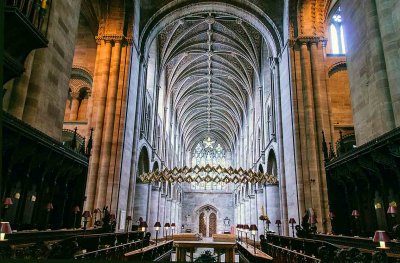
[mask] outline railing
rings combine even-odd
[[[50,15],[48,14],[46,18],[46,13],[51,11],[50,10],[52,0],[6,0],[6,7],[12,7],[16,8],[27,18],[29,22],[31,22],[34,27],[45,36],[47,35],[47,27]],[[44,25],[46,25],[46,29],[44,29]]]
[[[276,262],[290,263],[305,262],[386,262],[400,262],[400,255],[381,251],[365,249],[359,246],[355,247],[333,244],[325,241],[319,240],[300,238],[295,238],[283,236],[279,236],[268,234],[266,239],[261,239],[261,247],[264,252],[272,256]]]
[[[274,262],[287,263],[317,263],[322,261],[314,256],[309,256],[305,254],[300,251],[292,250],[274,245],[270,243],[266,243],[263,247],[263,251],[274,258]]]
[[[243,260],[243,261],[254,262],[275,262],[275,258],[274,258],[269,254],[256,248],[256,251],[254,251],[254,247],[253,245],[249,245],[244,242],[237,241],[237,249]]]
[[[124,254],[129,251],[144,247],[143,246],[143,244],[142,239],[138,241],[130,242],[125,244],[109,247],[102,249],[101,249],[86,253],[87,252],[80,253],[74,256],[74,259],[82,260],[85,259],[94,259],[115,260],[120,260],[124,258]]]
[[[173,242],[174,241],[170,240],[168,241],[164,241],[160,242],[156,245],[152,245],[144,247],[135,251],[131,251],[131,252],[125,254],[124,258],[127,260],[137,262],[141,261],[145,262],[168,261],[170,261],[165,258],[169,258],[173,248]]]
[[[0,242],[0,259],[27,259],[32,260],[47,259],[100,258],[116,257],[121,256],[128,251],[148,245],[148,242],[143,242],[143,232],[117,233],[92,234],[69,236],[61,237],[57,232],[55,236],[48,235],[51,231],[43,231],[42,233],[47,235],[44,237],[38,236],[40,233],[31,234],[38,237],[37,242],[32,242],[33,238],[27,239],[25,243],[21,240],[12,243],[4,242]],[[95,252],[99,252],[97,256]]]

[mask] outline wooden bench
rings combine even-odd
[[[197,237],[195,233],[179,233],[181,234],[176,234],[173,236],[173,240],[176,241],[197,241],[198,239],[198,235]]]
[[[235,235],[231,234],[213,234],[213,241],[216,242],[236,242],[236,238]]]

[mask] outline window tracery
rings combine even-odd
[[[214,167],[219,165],[223,167],[226,166],[226,152],[224,148],[215,140],[210,137],[208,137],[198,143],[192,153],[192,166],[204,166],[209,165]],[[226,184],[222,183],[210,182],[198,182],[200,183],[193,182],[191,185],[191,189],[198,190],[223,190],[226,188]]]
[[[330,20],[330,24],[329,29],[330,32],[331,50],[333,54],[345,54],[346,52],[345,42],[344,38],[345,38],[343,26],[342,24],[341,7],[338,7],[336,11],[333,15]]]

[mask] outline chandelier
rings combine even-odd
[[[234,183],[256,183],[273,185],[278,183],[277,177],[259,172],[255,172],[251,170],[246,170],[241,168],[233,169],[232,167],[226,168],[219,166],[212,166],[208,165],[200,167],[196,165],[196,166],[190,168],[186,167],[169,169],[165,168],[164,170],[145,173],[139,176],[140,180],[145,183],[164,182],[176,182],[180,183],[185,182],[190,183],[195,182],[200,183],[198,182]]]

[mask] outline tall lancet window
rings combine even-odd
[[[344,28],[343,30],[341,11],[341,7],[339,7],[333,15],[330,21],[330,28],[329,26],[330,33],[330,37],[332,53],[335,54],[344,54],[346,53]]]

